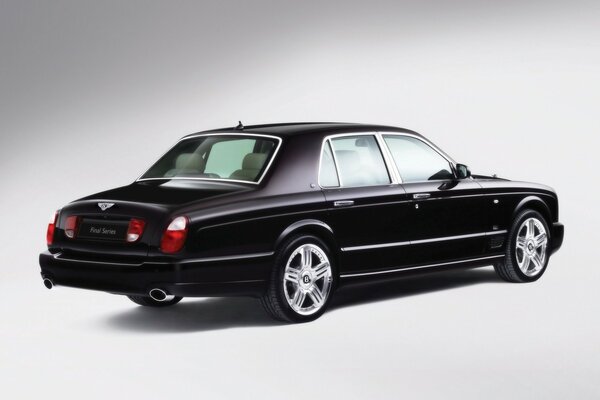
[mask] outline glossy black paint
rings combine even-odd
[[[130,185],[89,196],[66,205],[60,212],[53,244],[40,257],[41,273],[56,284],[126,294],[146,294],[151,288],[160,287],[177,296],[240,295],[261,295],[273,266],[273,260],[279,244],[291,234],[308,233],[319,236],[335,251],[334,257],[342,283],[375,277],[380,278],[418,269],[425,266],[447,267],[488,265],[504,253],[504,240],[514,215],[523,207],[534,208],[543,214],[552,228],[551,241],[554,251],[561,246],[564,228],[558,221],[558,201],[555,192],[546,186],[475,175],[465,178],[367,187],[322,189],[317,181],[322,142],[327,136],[348,133],[396,132],[421,137],[417,133],[399,128],[370,125],[326,123],[249,126],[242,131],[229,128],[205,132],[210,133],[228,132],[272,135],[282,138],[281,148],[260,184],[199,180],[174,180],[164,179],[134,182]],[[83,239],[69,239],[64,235],[65,220],[70,215],[116,220],[143,219],[148,224],[139,242],[132,244]],[[184,250],[174,255],[165,255],[159,249],[161,235],[171,220],[181,214],[190,219],[190,229]],[[99,210],[97,202],[114,202],[115,206],[105,211]],[[334,201],[354,200],[354,205],[335,208]],[[429,194],[427,199],[415,199],[414,194]]]

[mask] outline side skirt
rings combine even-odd
[[[348,281],[363,278],[374,278],[385,279],[386,276],[392,275],[399,275],[403,273],[418,272],[429,270],[444,270],[449,268],[462,267],[472,268],[472,267],[492,265],[494,261],[499,260],[505,257],[504,253],[503,254],[494,255],[476,258],[452,261],[425,265],[381,270],[357,273],[341,274],[340,276],[341,280]]]

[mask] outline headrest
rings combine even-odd
[[[247,170],[261,170],[267,158],[267,153],[249,153],[244,157],[242,165],[242,169]]]
[[[179,170],[184,169],[201,171],[203,168],[203,160],[200,154],[194,153],[183,153],[177,157],[175,167]]]
[[[357,151],[351,150],[336,150],[335,153],[337,159],[340,164],[344,168],[350,169],[350,170],[359,168],[360,164],[360,157]]]

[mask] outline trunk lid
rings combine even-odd
[[[199,202],[220,197],[226,197],[239,192],[252,190],[254,186],[233,183],[185,180],[153,180],[149,181],[137,182],[130,185],[102,192],[74,201],[63,208],[60,213],[52,248],[62,252],[64,256],[83,256],[87,259],[96,258],[103,260],[107,258],[117,258],[125,262],[134,262],[148,255],[149,249],[159,247],[162,232],[177,209],[194,202]],[[125,240],[128,223],[133,219],[139,219],[145,222],[144,231],[138,241],[130,243]],[[65,233],[66,221],[69,216],[77,216],[79,221],[75,238],[68,238]]]

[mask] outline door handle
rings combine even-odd
[[[345,207],[354,205],[354,201],[352,200],[344,200],[342,201],[334,201],[334,207]]]
[[[415,193],[417,194],[413,194],[413,199],[426,199],[430,197],[430,193]]]

